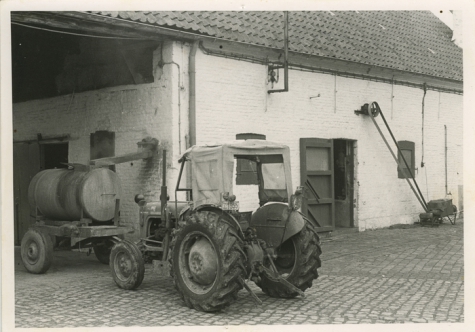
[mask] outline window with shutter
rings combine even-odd
[[[399,148],[398,157],[398,161],[400,166],[398,168],[398,178],[411,178],[411,171],[415,177],[415,146],[414,142],[408,141],[399,141],[398,144]],[[403,156],[406,162],[406,164],[402,157]],[[410,168],[408,169],[407,165]]]

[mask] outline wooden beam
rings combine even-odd
[[[144,150],[144,151],[126,154],[118,156],[112,157],[108,157],[97,159],[92,160],[91,159],[90,164],[96,166],[109,166],[136,160],[145,159],[152,157],[155,151],[151,150]]]
[[[160,33],[159,28],[149,25],[142,25],[124,20],[107,17],[81,12],[23,12],[17,11],[11,13],[11,21],[38,27],[48,27],[59,31],[89,34],[99,36],[104,36],[146,39],[159,41],[170,40],[176,40],[177,38],[171,34],[166,35]]]

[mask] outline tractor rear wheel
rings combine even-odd
[[[234,228],[223,220],[223,216],[217,211],[199,211],[186,218],[185,225],[179,229],[172,239],[170,250],[171,273],[175,286],[186,305],[190,308],[206,312],[218,311],[228,306],[237,299],[237,293],[243,287],[239,278],[245,275],[245,269],[243,263],[245,259],[245,255],[242,249],[242,241]]]
[[[321,247],[320,240],[315,228],[311,222],[307,221],[301,232],[293,236],[278,247],[276,251],[277,257],[273,262],[281,277],[303,291],[312,286],[312,281],[318,278],[318,273],[317,269],[321,266],[321,261],[320,256],[322,252]],[[296,297],[298,293],[284,286],[272,275],[269,272],[265,271],[260,275],[261,279],[257,284],[263,292],[272,297],[283,298],[291,298]]]

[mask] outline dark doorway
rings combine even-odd
[[[42,144],[41,141],[30,141],[32,142],[13,143],[14,189],[14,241],[15,245],[20,245],[23,236],[30,226],[34,225],[34,211],[30,211],[35,207],[30,207],[28,199],[28,190],[31,179],[39,172],[45,169],[62,168],[67,168],[68,156],[68,143],[54,143]]]
[[[41,147],[42,169],[67,168],[68,156],[68,147],[69,147],[68,143],[56,143],[54,144],[42,144]]]
[[[354,227],[354,146],[354,140],[337,139],[333,139],[334,157],[334,173],[335,179],[334,183],[335,207],[335,227]]]

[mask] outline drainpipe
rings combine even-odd
[[[448,183],[447,161],[447,127],[448,126],[444,125],[445,137],[445,173],[445,187],[446,195],[448,195],[449,194],[448,189]]]
[[[200,41],[195,41],[192,46],[189,57],[189,143],[190,147],[196,144],[196,53],[199,46]]]
[[[196,53],[200,43],[197,39],[193,44],[190,51],[189,58],[189,146],[186,148],[196,145]],[[187,188],[191,188],[192,180],[192,176],[191,163],[189,162],[187,167],[186,178]],[[187,192],[187,200],[191,200],[191,197],[189,196],[189,192]]]

